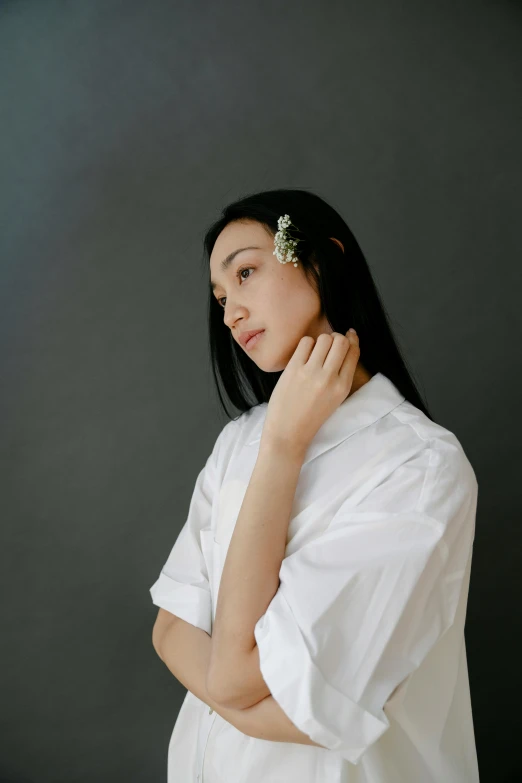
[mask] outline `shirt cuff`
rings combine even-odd
[[[256,623],[254,634],[258,647],[261,673],[272,695],[294,725],[314,741],[331,750],[338,752],[348,761],[356,765],[364,753],[387,729],[390,724],[384,712],[381,719],[376,717],[329,683],[311,657],[308,648],[287,602],[280,590],[275,595],[265,613]]]
[[[149,590],[153,604],[166,610],[193,625],[211,634],[211,615],[212,609],[210,592],[198,586],[178,582],[169,577],[162,571],[159,577]]]

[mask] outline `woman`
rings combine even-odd
[[[225,424],[196,482],[186,521],[150,594],[159,608],[152,641],[159,656],[188,691],[170,739],[168,781],[204,783],[473,783],[478,777],[464,635],[478,489],[475,474],[456,436],[431,418],[404,363],[361,249],[341,216],[321,198],[303,189],[257,193],[228,206],[204,238],[210,281],[210,344],[215,381],[225,410],[219,383],[241,414]]]

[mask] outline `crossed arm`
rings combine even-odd
[[[321,746],[314,742],[292,723],[272,696],[261,674],[258,650],[254,635],[254,627],[269,605],[279,586],[279,571],[285,554],[289,522],[296,489],[305,451],[282,443],[262,439],[258,455],[233,532],[221,577],[212,636],[179,618],[166,629],[155,648],[173,674],[192,692],[230,723],[249,736],[280,741]]]
[[[211,698],[207,690],[206,683],[211,650],[211,637],[203,630],[165,611],[160,609],[153,633],[153,644],[159,656],[175,677],[198,698],[205,703],[225,720],[246,735],[260,739],[309,745],[318,745],[292,723],[271,695],[265,696],[257,703],[244,709],[227,707]]]

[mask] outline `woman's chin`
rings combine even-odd
[[[263,371],[269,373],[281,372],[286,368],[287,362],[282,359],[276,360],[270,360],[270,358],[256,357],[255,362],[258,367]]]
[[[258,350],[254,350],[250,356],[252,360],[258,367],[261,370],[268,373],[282,372],[286,367],[297,346],[292,346],[289,350],[283,351],[279,350],[276,356],[271,355],[266,342],[263,344],[260,343]]]

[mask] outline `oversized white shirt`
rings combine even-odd
[[[378,373],[344,401],[322,425],[305,454],[293,502],[279,588],[254,629],[262,675],[276,703],[302,732],[324,747],[270,741],[246,736],[188,691],[178,715],[168,748],[168,783],[474,783],[479,782],[464,634],[478,489],[475,473],[455,434],[430,419],[406,399],[383,373]],[[151,592],[153,603],[211,634],[221,574],[234,527],[257,458],[267,403],[261,403],[225,425],[195,483],[187,519]]]

